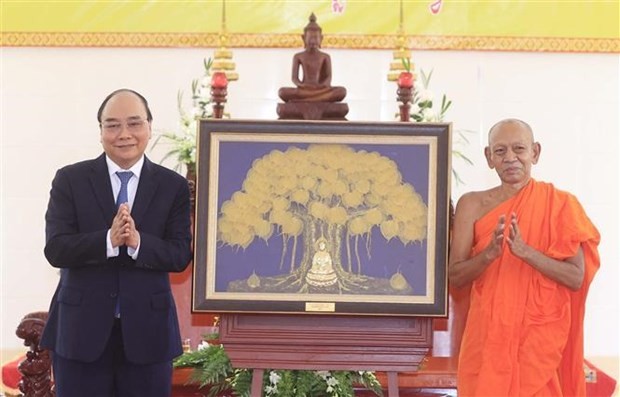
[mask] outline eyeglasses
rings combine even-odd
[[[101,128],[106,132],[113,133],[119,133],[123,127],[123,123],[119,121],[106,121],[100,124]],[[130,119],[125,122],[126,129],[131,132],[135,132],[140,131],[144,124],[148,120],[138,119]]]

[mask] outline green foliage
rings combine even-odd
[[[322,396],[326,397],[349,396],[354,396],[354,386],[363,387],[374,392],[377,396],[383,396],[382,387],[372,371],[323,371],[301,370],[266,370],[263,377],[263,396],[268,397],[313,397]],[[214,397],[223,392],[230,392],[239,397],[250,397],[253,370],[233,368],[222,345],[210,345],[197,351],[185,353],[176,359],[173,364],[175,368],[187,367],[194,368],[190,381],[203,387],[210,386],[207,396]]]
[[[216,396],[219,392],[230,389],[230,378],[234,370],[231,364],[228,356],[221,345],[209,345],[209,347],[192,352],[185,353],[174,360],[173,365],[175,368],[188,367],[192,367],[194,370],[190,379],[191,383],[196,383],[203,387],[209,385],[210,388],[208,396],[212,397]]]
[[[411,62],[409,58],[403,57],[405,58],[401,58],[402,63],[405,70],[405,71],[410,72],[411,66]]]
[[[453,158],[463,161],[468,165],[473,166],[474,164],[460,149],[459,147],[470,143],[466,135],[470,133],[475,133],[475,131],[467,130],[456,130],[453,139],[453,143],[452,154]],[[452,174],[457,184],[462,184],[464,183],[457,172],[453,165],[452,170]]]
[[[251,370],[245,369],[235,369],[230,383],[231,388],[235,396],[244,397],[250,397],[252,377],[253,373]]]

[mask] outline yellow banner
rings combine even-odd
[[[326,38],[332,38],[325,46],[352,48],[392,48],[400,27],[410,43],[432,49],[485,49],[618,52],[620,45],[620,1],[525,0],[521,1],[465,0],[393,0],[377,1],[355,0],[318,0],[314,1],[292,0],[267,1],[231,0],[176,1],[172,0],[148,1],[94,1],[43,1],[1,0],[1,45],[130,46],[215,46],[224,24],[230,38],[229,45],[241,47],[277,47],[300,46],[300,36],[311,12],[315,14]]]

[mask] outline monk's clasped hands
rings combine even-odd
[[[487,248],[487,258],[491,261],[497,258],[501,255],[504,240],[513,254],[520,258],[525,258],[530,247],[523,241],[519,227],[516,213],[510,213],[510,223],[509,223],[507,236],[505,236],[506,222],[506,215],[501,215],[493,232],[492,238]]]

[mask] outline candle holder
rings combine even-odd
[[[414,78],[412,73],[408,72],[401,72],[397,81],[398,88],[397,91],[397,100],[402,103],[399,107],[400,111],[400,121],[405,122],[410,121],[410,112],[411,104],[413,97],[413,86]]]
[[[213,117],[219,119],[223,118],[224,110],[224,105],[227,101],[227,90],[228,80],[226,76],[225,72],[216,72],[212,74],[211,87],[211,100],[213,103]]]

